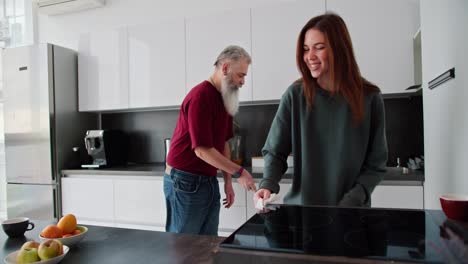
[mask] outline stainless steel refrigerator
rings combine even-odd
[[[50,44],[39,44],[37,45],[5,49],[3,55],[4,102],[5,159],[7,184],[7,211],[8,217],[26,216],[33,219],[44,220],[58,219],[61,215],[60,190],[60,171],[65,168],[75,157],[72,148],[76,146],[82,146],[86,130],[96,128],[97,124],[95,113],[78,113],[78,100],[77,55],[75,51]]]

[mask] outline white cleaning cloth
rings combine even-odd
[[[271,204],[279,199],[279,197],[276,193],[272,193],[269,198],[264,200],[263,198],[259,198],[256,203],[255,208],[259,210],[264,210],[265,207],[269,204]]]

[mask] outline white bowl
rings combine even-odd
[[[32,264],[55,264],[60,262],[65,256],[69,251],[69,247],[64,245],[63,248],[63,254],[59,256],[49,259],[31,263]],[[7,264],[17,264],[16,259],[19,250],[18,250],[11,253],[5,257],[4,262]]]
[[[76,230],[77,229],[81,231],[81,233],[79,234],[64,238],[46,238],[39,235],[41,242],[48,239],[56,239],[62,242],[64,246],[65,245],[66,245],[70,247],[78,243],[87,235],[88,229],[87,227],[83,226],[77,226]]]

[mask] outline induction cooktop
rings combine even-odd
[[[464,263],[463,254],[468,254],[468,244],[462,238],[458,245],[463,251],[452,254],[447,241],[445,227],[437,225],[429,213],[422,210],[407,210],[364,208],[313,207],[281,205],[276,210],[261,214],[256,214],[220,244],[220,247],[247,249],[330,256],[339,256],[432,263]]]

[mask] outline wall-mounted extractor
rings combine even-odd
[[[56,15],[75,12],[101,7],[105,5],[105,0],[35,0],[37,7],[39,13],[49,15]]]

